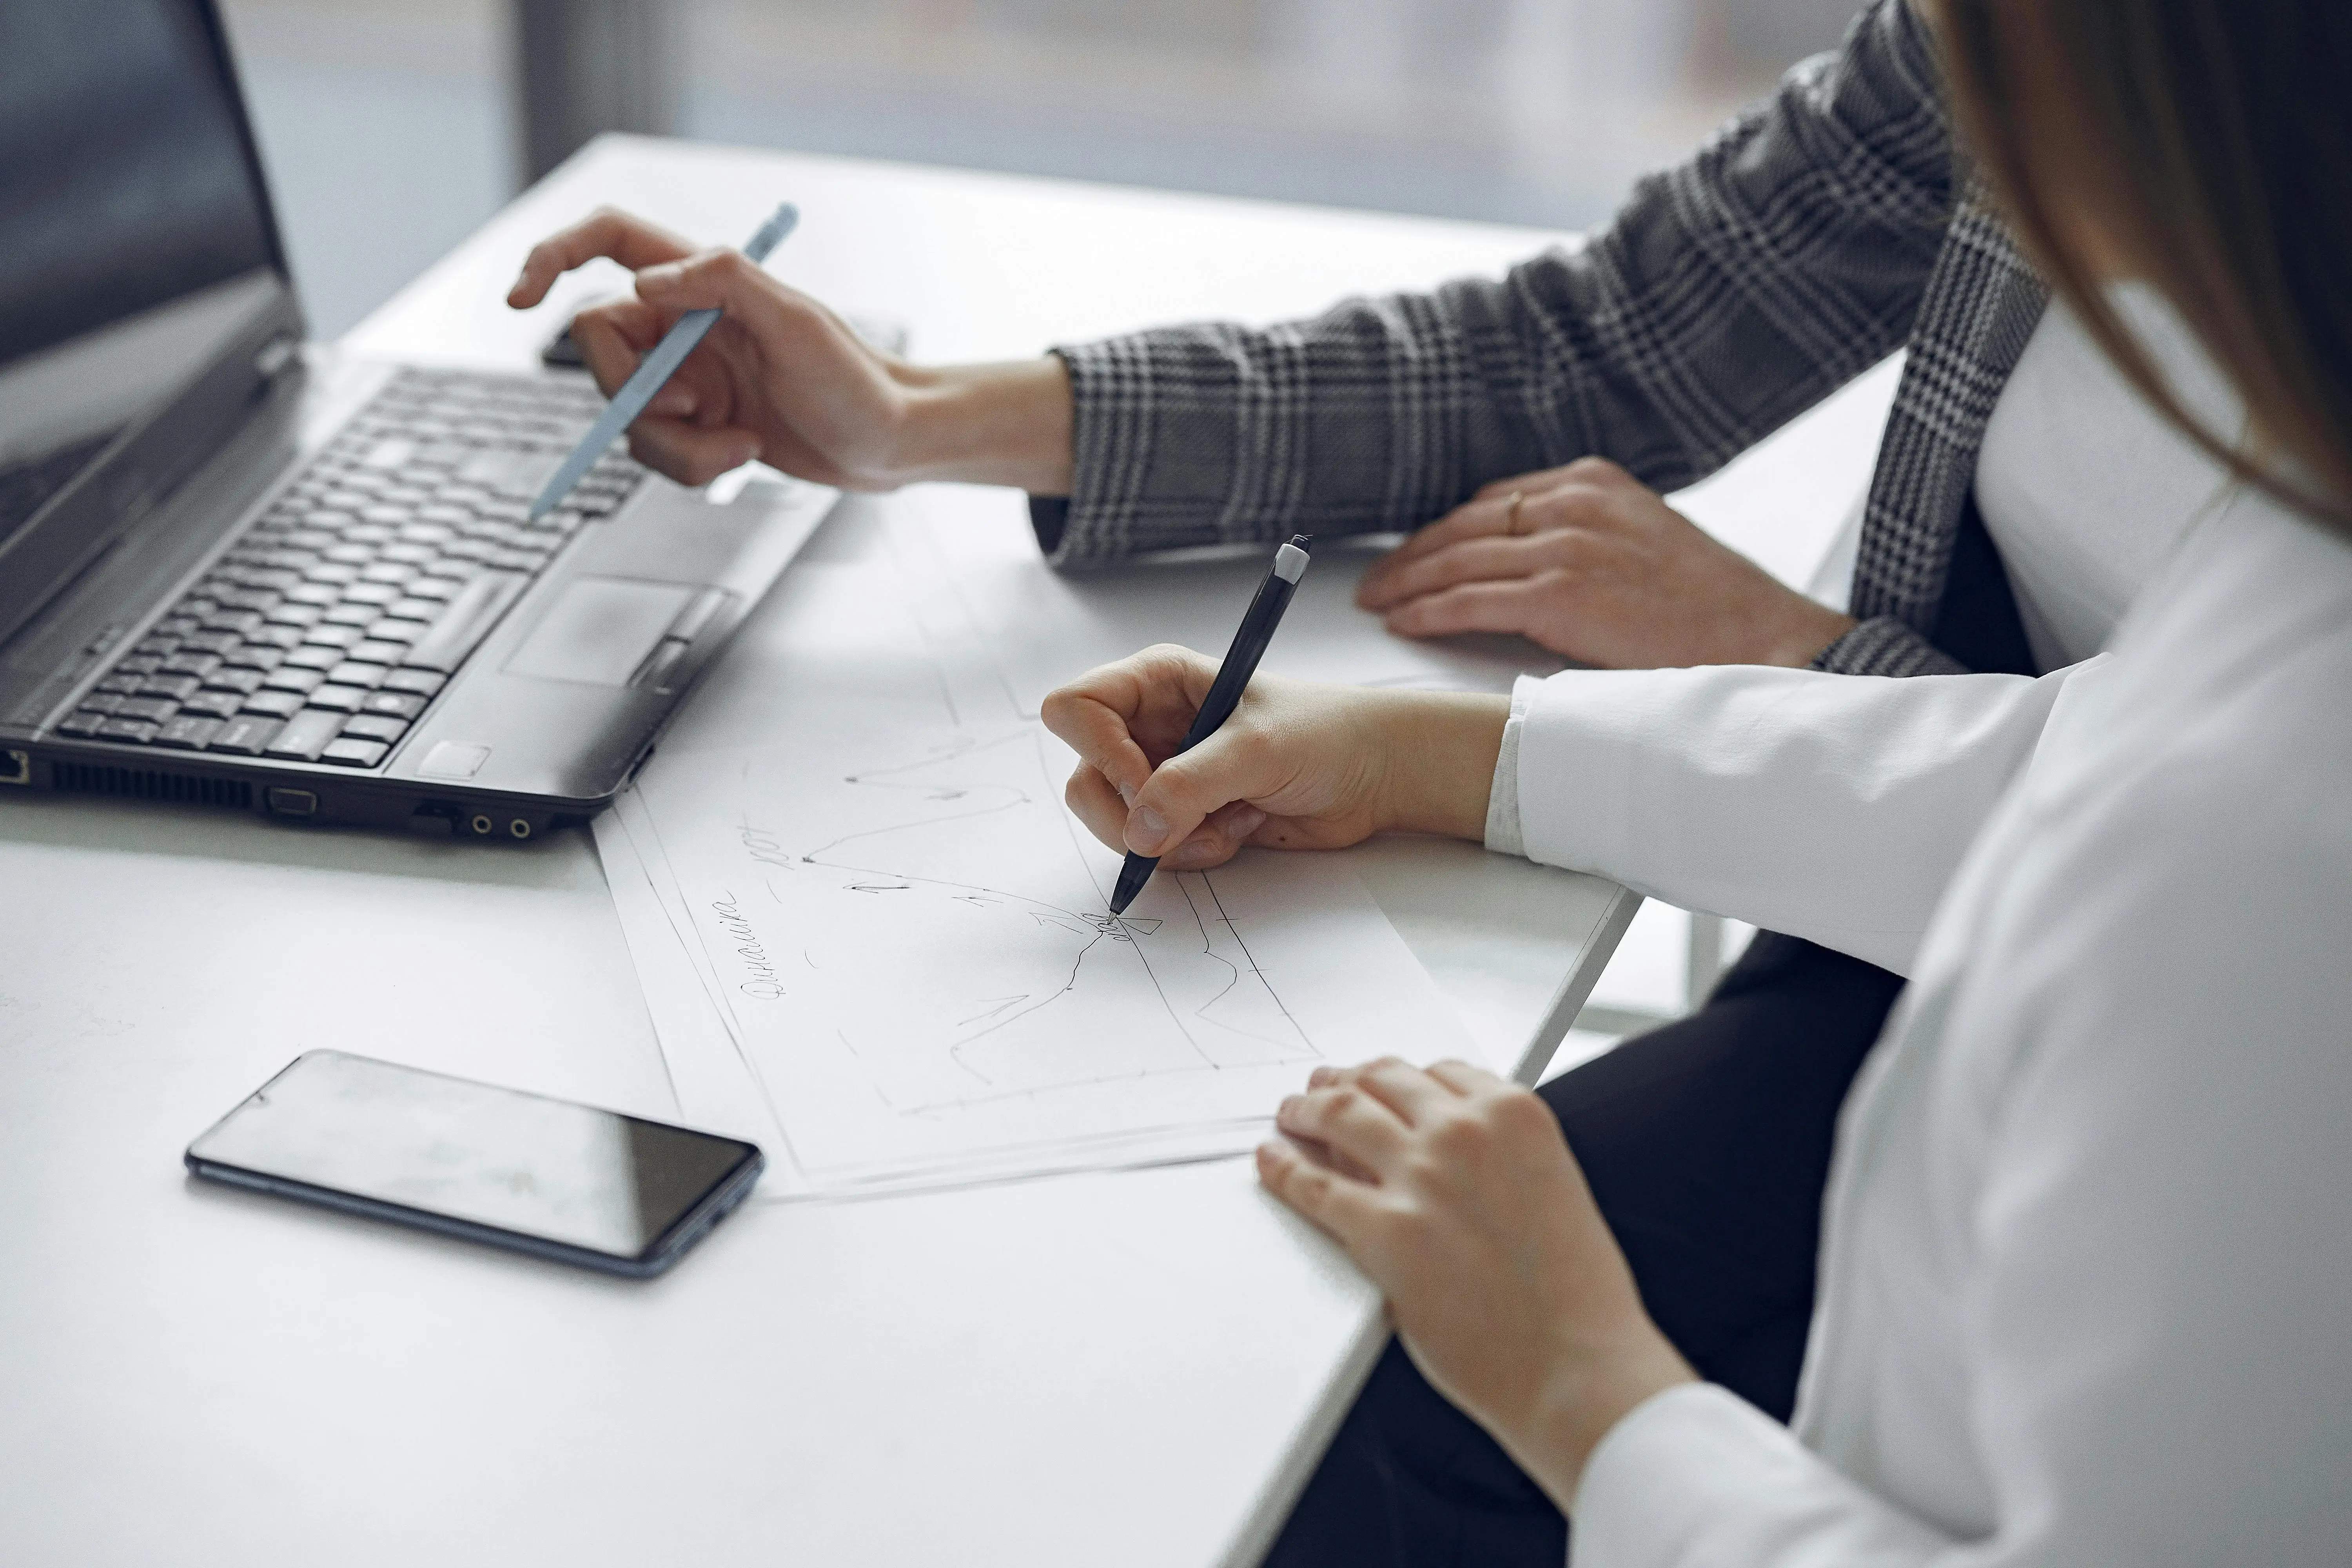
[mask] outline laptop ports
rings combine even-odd
[[[269,810],[278,816],[303,817],[316,816],[320,807],[320,799],[314,792],[305,789],[272,785],[266,791],[265,801]]]
[[[31,756],[29,752],[16,749],[0,750],[0,784],[29,785],[32,778]]]

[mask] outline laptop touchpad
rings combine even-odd
[[[586,576],[570,584],[505,665],[505,673],[625,688],[689,602],[704,590],[694,585]]]

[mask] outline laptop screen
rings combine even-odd
[[[75,4],[0,4],[0,549],[144,412],[209,363],[257,307],[283,287],[278,245],[232,82],[223,66],[208,8],[191,0],[75,0]]]

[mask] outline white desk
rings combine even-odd
[[[586,835],[505,850],[278,828],[232,815],[22,797],[0,800],[0,1560],[30,1564],[766,1562],[822,1564],[1244,1563],[1264,1548],[1381,1340],[1376,1300],[1342,1259],[1255,1191],[1246,1163],[1053,1180],[913,1199],[744,1210],[663,1281],[633,1285],[189,1183],[177,1160],[187,1139],[299,1050],[330,1045],[658,1115],[670,1110],[655,1046]],[[1177,315],[1299,312],[1350,289],[1418,285],[1500,265],[1542,243],[1536,234],[614,139],[577,158],[354,331],[353,346],[486,364],[524,364],[554,312],[515,318],[497,302],[528,240],[608,198],[698,235],[736,239],[781,195],[808,216],[776,269],[844,307],[907,320],[926,356],[1001,355]],[[1357,852],[1373,889],[1480,1037],[1516,1049],[1565,1023],[1632,907],[1622,889],[1450,845],[1398,841]],[[1013,499],[960,491],[977,528],[1024,527]]]

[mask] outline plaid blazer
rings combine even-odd
[[[1609,227],[1580,247],[1551,250],[1494,279],[1455,281],[1425,295],[1349,300],[1315,320],[1262,329],[1203,323],[1056,348],[1071,372],[1076,410],[1074,495],[1035,509],[1041,541],[1056,565],[1086,565],[1150,549],[1318,534],[1408,530],[1442,515],[1489,480],[1601,454],[1663,492],[1696,482],[1895,350],[1909,349],[1868,498],[1849,605],[1860,624],[1816,661],[1824,669],[1894,676],[1962,669],[1931,642],[1986,424],[2048,298],[1956,152],[1927,28],[1904,0],[1874,0],[1837,50],[1796,67],[1773,95],[1723,128],[1684,166],[1643,181]]]

